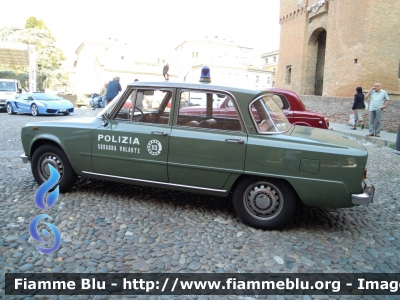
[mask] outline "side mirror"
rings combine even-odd
[[[28,99],[30,101],[34,100],[33,97],[29,96]]]
[[[103,126],[107,126],[110,119],[110,117],[109,113],[106,113],[102,115],[103,125]]]
[[[18,90],[18,93],[22,94],[20,93],[22,93],[22,89],[20,87]]]

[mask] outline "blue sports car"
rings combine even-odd
[[[67,115],[74,112],[74,105],[69,101],[54,95],[43,93],[32,93],[28,94],[24,94],[15,99],[11,99],[7,100],[6,105],[7,113],[11,115],[17,113],[28,113],[34,116],[43,115],[56,115],[61,113]]]

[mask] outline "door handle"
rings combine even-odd
[[[159,131],[153,131],[150,133],[157,135],[168,136],[168,133]]]
[[[244,140],[240,139],[227,139],[224,141],[229,142],[236,142],[240,144],[244,144]]]

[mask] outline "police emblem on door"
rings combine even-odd
[[[160,142],[157,140],[151,140],[147,145],[147,149],[150,154],[155,156],[160,154],[162,150],[162,146]]]

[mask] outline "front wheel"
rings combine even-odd
[[[7,112],[10,116],[11,115],[16,113],[14,111],[11,103],[7,103],[7,108],[6,106]]]
[[[89,102],[89,105],[90,109],[95,110],[96,108],[96,107],[92,101],[90,104]]]
[[[253,227],[270,230],[278,229],[285,225],[291,218],[296,208],[296,195],[292,187],[286,182],[281,180],[269,178],[261,178],[249,177],[240,182],[234,191],[233,198],[232,198],[234,207],[240,219],[245,223]]]
[[[58,147],[53,145],[46,144],[37,148],[33,154],[32,159],[31,167],[33,175],[37,183],[40,185],[46,181],[47,181],[50,176],[50,171],[49,164],[53,166],[60,174],[60,178],[58,183],[60,192],[66,192],[76,183],[77,176],[72,168],[68,159],[64,152]]]
[[[39,115],[39,111],[37,106],[36,104],[32,104],[31,108],[31,112],[32,116],[36,117],[37,116]]]

